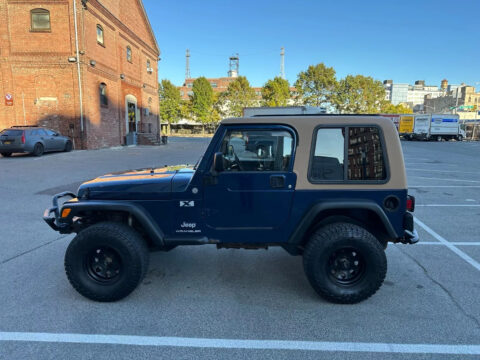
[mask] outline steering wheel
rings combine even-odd
[[[232,164],[237,166],[239,171],[243,171],[244,170],[241,165],[241,163],[238,157],[235,152],[233,152],[234,158],[236,163]]]

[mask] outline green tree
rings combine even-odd
[[[214,99],[213,89],[208,81],[205,77],[199,77],[193,82],[193,86],[192,88],[193,94],[191,97],[191,110],[197,120],[205,124],[206,123],[212,122],[212,114]]]
[[[357,114],[374,113],[378,113],[384,108],[385,100],[385,90],[381,82],[372,78],[361,75],[349,75],[339,81],[332,99],[332,103],[340,113],[352,113]]]
[[[180,93],[177,87],[168,80],[164,79],[159,84],[159,111],[161,119],[169,123],[175,123],[180,119],[181,113],[180,109],[181,105],[181,100]]]
[[[243,108],[254,105],[256,101],[256,96],[255,91],[250,85],[246,77],[240,76],[229,83],[226,93],[225,91],[221,96],[220,101],[222,105],[221,107],[227,109],[226,113],[230,116],[235,116],[237,117],[242,116]]]
[[[393,105],[392,103],[388,102],[387,101],[381,111],[386,114],[408,114],[413,113],[413,110],[409,107],[402,104]]]
[[[288,81],[280,77],[276,77],[272,80],[268,80],[262,89],[262,93],[263,105],[271,107],[280,106],[284,106],[288,105],[288,101],[291,97],[289,85]]]
[[[331,67],[327,67],[322,63],[315,65],[310,65],[307,70],[299,73],[295,85],[298,95],[297,99],[300,104],[319,107],[324,106],[328,106],[331,102],[333,92],[334,93],[337,83],[335,70]]]

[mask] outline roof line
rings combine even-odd
[[[159,47],[150,22],[144,6],[142,0],[138,0],[138,1],[143,12],[143,13],[148,25],[150,33],[152,37],[157,51],[158,51],[159,55],[161,55],[161,52]]]

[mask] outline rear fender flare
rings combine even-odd
[[[329,200],[331,201],[323,201],[313,205],[303,216],[302,219],[290,236],[288,242],[290,244],[300,244],[308,231],[313,224],[318,215],[328,210],[338,210],[361,209],[372,211],[379,217],[385,227],[389,236],[394,239],[399,237],[389,220],[383,209],[376,203],[368,200],[360,201]]]

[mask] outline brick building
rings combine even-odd
[[[74,138],[76,148],[97,148],[124,144],[129,133],[144,133],[159,134],[157,65],[160,52],[141,0],[0,0],[0,129],[15,125],[39,125],[48,127]],[[140,142],[148,143],[155,136],[139,134]]]

